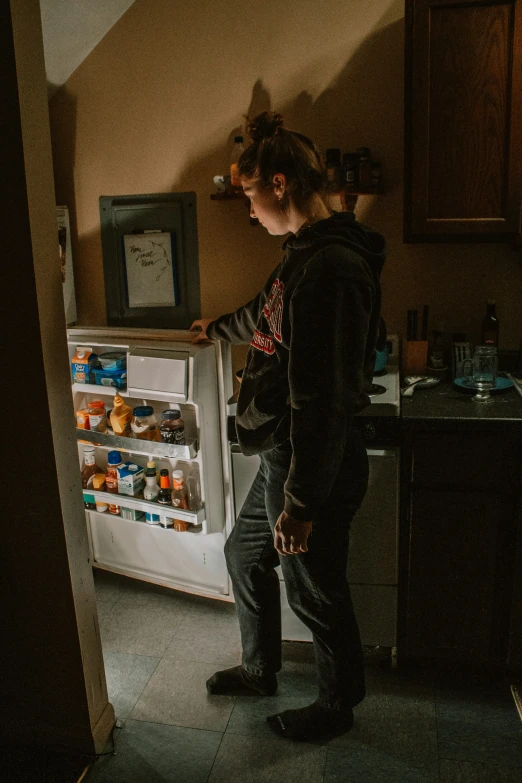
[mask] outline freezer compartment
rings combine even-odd
[[[189,353],[182,351],[145,349],[131,348],[128,355],[127,366],[129,394],[138,395],[152,393],[161,393],[180,401],[186,401],[188,391],[188,367]]]
[[[89,511],[93,564],[126,575],[140,578],[170,587],[187,590],[203,595],[228,596],[228,576],[223,551],[224,541],[222,533],[202,536],[179,533],[143,522],[127,520],[104,513]]]

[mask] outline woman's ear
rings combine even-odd
[[[274,192],[278,199],[281,200],[285,194],[286,188],[286,178],[284,174],[278,173],[273,176],[273,180]]]

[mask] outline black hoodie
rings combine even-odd
[[[238,398],[236,424],[239,444],[244,455],[256,454],[275,448],[290,438],[293,454],[285,487],[285,511],[298,520],[314,522],[329,495],[343,456],[353,416],[371,402],[366,391],[372,381],[381,302],[379,277],[385,258],[385,243],[382,236],[357,222],[353,214],[342,212],[314,224],[284,241],[284,260],[274,271],[258,296],[236,312],[222,316],[210,324],[206,334],[212,339],[251,344]]]

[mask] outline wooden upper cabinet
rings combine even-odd
[[[405,241],[506,241],[520,234],[522,195],[522,0],[406,0],[405,125]]]

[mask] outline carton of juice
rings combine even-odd
[[[136,497],[141,494],[144,484],[144,468],[133,463],[127,462],[117,467],[118,481],[118,494]]]
[[[72,360],[72,374],[74,383],[89,384],[94,383],[93,370],[98,361],[98,356],[93,352],[92,347],[78,346]]]

